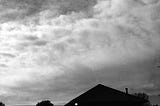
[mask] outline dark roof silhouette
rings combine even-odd
[[[95,103],[93,104],[98,103],[103,103],[101,104],[108,103],[140,103],[140,104],[148,102],[148,100],[145,100],[136,96],[135,96],[128,94],[125,93],[114,89],[109,87],[107,87],[101,84],[98,85],[84,93],[71,101],[64,106],[71,106],[76,105],[83,103],[83,104],[83,106],[85,106],[84,104],[87,103],[92,103],[90,104]]]

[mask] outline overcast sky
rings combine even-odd
[[[135,92],[145,92],[151,95],[160,93],[160,86],[159,79],[160,71],[157,67],[160,62],[160,4],[159,0],[0,0],[0,80],[0,100],[4,102],[8,106],[12,104],[35,104],[43,99],[48,99],[56,103],[62,103],[67,102],[76,96],[83,92],[100,83],[123,91],[125,87],[129,88],[130,93]]]

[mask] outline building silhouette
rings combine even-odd
[[[144,106],[142,105],[149,102],[149,101],[138,97],[133,95],[128,94],[128,90],[126,87],[126,92],[122,92],[109,87],[107,87],[103,85],[100,84],[98,85],[84,93],[76,98],[72,100],[64,106]]]

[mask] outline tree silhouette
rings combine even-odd
[[[5,106],[5,104],[1,102],[0,101],[0,106]]]
[[[54,106],[54,104],[52,104],[49,100],[46,100],[44,101],[39,102],[35,105],[38,106]]]
[[[149,96],[145,93],[135,93],[134,95],[144,99],[147,100],[149,100]]]
[[[143,99],[148,100],[148,102],[142,105],[145,106],[152,106],[150,101],[149,100],[149,96],[145,93],[135,93],[134,95],[138,97]]]

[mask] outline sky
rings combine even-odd
[[[144,92],[150,95],[160,94],[160,85],[159,81],[160,69],[157,68],[160,64],[160,18],[160,4],[159,0],[0,0],[0,80],[0,100],[4,102],[7,106],[18,104],[35,104],[39,101],[46,99],[53,101],[53,103],[64,103],[69,101],[80,94],[100,83],[110,87],[112,87],[122,91],[127,87],[130,93],[139,92]]]

